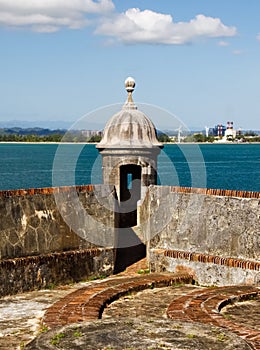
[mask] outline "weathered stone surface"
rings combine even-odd
[[[260,203],[258,198],[224,197],[193,193],[184,193],[172,192],[170,187],[150,186],[144,202],[139,208],[139,222],[145,231],[144,236],[148,242],[149,248],[154,249],[171,249],[217,255],[225,257],[234,257],[257,260],[260,255]]]
[[[147,254],[152,271],[167,271],[176,272],[181,266],[192,274],[199,283],[209,285],[224,285],[242,283],[250,284],[254,283],[258,270],[250,270],[250,262],[259,261],[260,253],[260,202],[257,194],[243,193],[238,193],[239,197],[231,197],[237,193],[233,191],[226,196],[220,196],[218,191],[212,193],[206,189],[190,189],[174,188],[163,186],[150,186],[143,201],[138,208],[138,220],[139,226],[136,230],[147,243]],[[233,266],[217,266],[213,260],[205,265],[203,261],[199,262],[167,257],[157,252],[161,250],[171,250],[203,254],[227,258],[235,258],[248,260],[248,269],[242,264],[243,270],[237,269],[241,265]]]
[[[8,295],[44,288],[53,285],[57,285],[67,283],[73,283],[92,277],[106,276],[112,274],[114,265],[114,255],[112,249],[100,249],[72,251],[20,258],[4,260],[0,261],[0,296]]]
[[[153,271],[175,271],[181,267],[192,273],[200,283],[221,285],[240,283],[254,283],[259,280],[257,268],[253,273],[249,262],[259,261],[260,251],[260,227],[259,222],[260,214],[259,195],[255,194],[235,192],[219,191],[203,189],[186,189],[163,186],[150,186],[138,208],[137,226],[132,228],[141,241],[147,243],[147,255]],[[114,247],[116,241],[115,233],[116,219],[114,190],[107,185],[68,187],[44,189],[37,189],[0,192],[0,260],[35,255],[39,255],[78,249],[87,249],[99,246],[106,247]],[[153,252],[159,249],[169,249],[205,254],[227,258],[235,258],[248,260],[247,267],[243,267],[243,271],[239,270],[240,266],[216,266],[214,260],[203,266],[203,261],[178,261]]]
[[[196,194],[175,193],[170,191],[170,187],[151,186],[149,190],[150,199],[149,226],[152,248],[158,248],[175,249],[201,252],[207,254],[238,257],[252,259],[258,259],[260,254],[260,203],[258,199],[253,199],[211,196]]]
[[[216,285],[217,286],[225,286],[237,284],[259,285],[258,274],[259,276],[259,264],[244,260],[240,260],[229,258],[227,259],[214,256],[206,256],[203,254],[192,254],[187,252],[169,251],[151,249],[149,254],[150,258],[150,268],[152,272],[162,272],[162,271],[190,273],[198,284],[210,286]],[[174,252],[173,257],[169,255],[164,254],[170,252]],[[187,259],[180,257],[185,254]],[[203,258],[210,258],[204,260]]]
[[[5,196],[1,192],[0,199],[0,259],[13,258],[24,256],[43,254],[59,251],[74,249],[82,249],[91,248],[97,246],[110,246],[114,239],[114,232],[113,191],[107,186],[87,186],[78,188],[72,187],[57,189],[49,189],[35,190],[33,194],[29,191],[25,191],[24,195],[21,191],[5,191],[11,196]]]
[[[257,298],[250,300],[242,302],[237,302],[230,304],[222,309],[221,312],[224,318],[236,323],[236,324],[241,326],[241,328],[246,325],[255,330],[259,332],[259,340],[260,338],[260,311],[260,294]]]
[[[94,283],[99,281],[93,281],[91,282],[83,282],[71,285],[56,287],[53,284],[50,289],[40,290],[14,295],[16,296],[10,296],[2,297],[0,301],[0,350],[6,350],[23,349],[24,345],[30,341],[42,331],[41,318],[43,316],[45,309],[60,298],[77,289],[81,288],[90,283]]]
[[[110,338],[119,325],[118,333],[114,337],[115,342],[117,337],[124,342],[116,348],[123,349],[135,349],[132,343],[131,345],[117,336],[125,334],[130,342],[133,337],[133,333],[139,331],[141,338],[145,336],[150,343],[142,349],[156,349],[155,345],[155,337],[157,336],[161,342],[160,345],[165,344],[163,336],[169,332],[174,340],[175,349],[182,349],[186,341],[187,346],[195,344],[200,345],[197,338],[197,334],[205,341],[201,335],[209,334],[208,341],[201,349],[210,349],[207,344],[214,345],[211,349],[226,349],[227,341],[230,341],[229,347],[240,340],[242,349],[251,349],[246,346],[244,341],[217,327],[211,327],[196,324],[192,326],[183,322],[170,321],[170,327],[166,328],[168,323],[165,317],[165,312],[167,305],[170,301],[195,289],[200,290],[201,288],[189,286],[180,286],[178,287],[157,288],[143,291],[136,294],[131,294],[111,304],[109,308],[105,311],[104,317],[110,317],[102,321],[95,322],[93,327],[88,327],[85,325],[74,325],[70,328],[75,332],[68,333],[67,341],[72,340],[72,342],[67,349],[74,349],[73,342],[77,341],[82,341],[84,346],[83,349],[87,349],[88,343],[93,347],[89,349],[108,349],[108,344],[98,347],[98,343],[94,343],[96,338],[101,339],[103,334],[106,340]],[[52,303],[80,286],[76,285],[50,291],[39,291],[2,299],[0,305],[0,348],[4,350],[15,349],[33,339],[40,331],[40,320],[46,308]],[[44,344],[37,343],[38,349],[41,349],[40,345],[44,345],[51,346],[50,342],[61,330],[57,330],[48,339],[44,337]],[[232,317],[236,323],[243,315],[243,308],[240,314]],[[32,349],[37,350],[35,346],[36,340],[30,346]],[[58,345],[65,345],[60,342],[54,349],[63,348]],[[99,284],[99,281],[94,281],[90,284]],[[228,309],[228,317],[233,314]],[[110,330],[113,324],[115,329]],[[256,304],[252,301],[252,307]],[[247,316],[251,310],[247,310]],[[169,344],[168,348],[173,349]],[[133,340],[138,341],[138,337]]]
[[[163,349],[167,350],[176,349],[188,350],[192,349],[197,350],[205,349],[218,350],[251,350],[250,346],[240,338],[228,331],[208,325],[202,325],[198,323],[176,322],[163,319],[149,319],[123,318],[116,320],[106,320],[59,328],[41,335],[25,348],[29,350],[53,350],[58,348],[65,350],[102,350],[111,349],[115,350],[140,349]]]
[[[235,312],[223,310],[224,317],[214,310],[220,301],[227,297],[226,291],[233,296],[235,291],[239,295],[251,290],[252,293],[253,288],[219,288],[208,288],[189,285],[179,285],[162,288],[147,289],[136,293],[130,293],[109,305],[105,310],[102,316],[103,320],[92,323],[82,323],[68,327],[54,328],[52,332],[39,336],[26,348],[35,350],[40,349],[118,349],[213,349],[217,350],[228,349],[241,349],[246,350],[251,348],[244,340],[239,337],[223,328],[220,320],[220,326],[205,324],[205,316],[203,321],[197,311],[205,309],[227,322],[231,320],[235,330],[237,325],[241,320],[241,329],[247,327],[248,332],[252,328],[252,336],[257,330],[258,315],[257,308],[258,299],[240,303],[240,311]],[[60,289],[51,292],[43,291],[12,297],[3,298],[0,304],[0,347],[4,350],[16,347],[37,335],[36,331],[40,324],[40,318],[43,314],[42,310],[57,300],[57,294],[62,297]],[[71,286],[66,287],[67,291],[74,292],[66,297],[52,306],[54,319],[58,320],[59,314],[65,309],[62,300],[67,300],[75,311],[85,305],[85,301],[90,295],[83,295],[87,288],[93,292],[97,290],[103,295],[102,291],[106,293],[106,289],[101,288],[108,284],[120,283],[120,279],[127,281],[126,277],[95,281],[82,285],[83,289],[77,291]],[[166,315],[167,308],[172,301],[177,302],[176,307],[180,312],[183,308],[192,318],[188,321],[167,320]],[[82,295],[82,303],[70,296]],[[205,298],[201,298],[202,293],[210,304],[205,304]],[[28,317],[31,322],[25,322]],[[180,302],[184,298],[187,302]],[[213,301],[217,295],[218,299]],[[73,311],[70,316],[73,318]],[[198,302],[194,303],[195,298]]]

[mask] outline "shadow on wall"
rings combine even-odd
[[[146,247],[136,234],[132,228],[137,224],[137,202],[141,196],[141,166],[131,165],[120,166],[120,200],[116,209],[115,216],[115,252],[114,273],[116,274],[121,272],[134,263],[142,259],[146,256]],[[117,200],[117,193],[116,198]]]
[[[123,271],[129,266],[138,261],[142,259],[146,256],[146,247],[138,237],[130,226],[125,228],[116,228],[116,241],[117,239],[116,245],[115,254],[114,271],[114,275]]]

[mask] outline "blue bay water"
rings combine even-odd
[[[201,187],[253,191],[260,191],[260,144],[174,144],[165,146],[158,159],[158,171],[159,183],[163,185]],[[71,185],[97,184],[102,182],[102,160],[94,144],[41,144],[1,143],[0,148],[0,190],[35,188]]]

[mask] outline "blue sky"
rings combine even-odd
[[[1,99],[0,108],[0,123],[10,120],[31,121],[36,126],[52,126],[51,121],[74,122],[83,115],[103,106],[125,101],[124,79],[132,75],[136,81],[135,101],[155,105],[167,110],[177,116],[190,128],[197,127],[212,126],[232,120],[236,128],[260,130],[260,0],[255,0],[156,0],[131,1],[107,0],[0,0],[0,40],[1,46],[0,65],[1,69],[0,88]]]

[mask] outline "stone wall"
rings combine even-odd
[[[72,283],[91,278],[110,275],[113,271],[114,261],[113,249],[105,249],[98,248],[86,250],[71,251],[12,259],[0,260],[0,297],[13,294],[44,288],[52,288],[57,285]]]
[[[114,190],[107,185],[83,186],[7,191],[0,191],[0,282],[2,286],[0,293],[4,294],[44,287],[52,283],[56,284],[86,278],[92,274],[98,275],[113,272],[115,255],[113,249],[116,243],[115,230],[116,222]],[[197,189],[161,186],[150,186],[147,190],[144,199],[138,203],[138,225],[133,229],[141,241],[147,244],[147,256],[153,271],[177,271],[181,270],[192,273],[200,284],[218,284],[259,283],[260,233],[260,193],[251,192]],[[201,258],[197,260],[197,253]]]
[[[188,273],[192,275],[194,280],[200,285],[217,286],[221,286],[245,284],[253,285],[251,284],[260,285],[260,262],[242,259],[230,258],[224,258],[220,256],[210,255],[198,253],[191,253],[186,251],[155,249],[151,249],[150,254],[150,268],[152,272],[159,272],[163,271]]]
[[[173,250],[191,253],[198,253],[223,258],[234,258],[259,262],[260,256],[260,193],[252,192],[233,191],[181,188],[174,187],[150,186],[144,204],[139,207],[139,223],[145,232],[143,234],[147,242],[148,257],[153,270],[161,270],[176,271],[176,267],[181,264],[196,275],[201,284],[210,284],[208,276],[216,274],[211,281],[221,284],[247,283],[257,280],[258,268],[253,271],[245,267],[243,271],[234,278],[236,274],[231,271],[232,266],[219,266],[213,261],[203,265],[203,270],[196,261],[192,262],[188,259],[183,259],[172,257],[167,257],[162,254],[157,254],[158,250]],[[252,271],[246,274],[245,270]],[[213,263],[213,268],[208,266]]]
[[[107,186],[98,185],[92,186],[49,188],[11,191],[0,191],[0,259],[5,259],[44,254],[77,249],[83,249],[92,248],[98,246],[109,247],[113,246],[114,234],[114,212],[113,208],[114,198],[113,191]]]
[[[59,284],[74,282],[94,276],[107,275],[113,273],[114,267],[114,228],[114,191],[107,186],[98,185],[90,186],[50,188],[7,191],[0,191],[0,296],[37,289]]]

